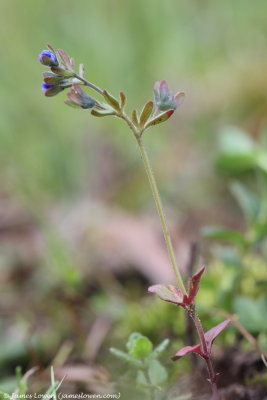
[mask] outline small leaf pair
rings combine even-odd
[[[231,321],[228,319],[219,324],[212,328],[204,334],[205,339],[207,348],[207,354],[204,352],[200,344],[198,344],[194,346],[186,346],[179,350],[171,359],[174,361],[189,353],[196,353],[200,355],[203,359],[209,358],[210,354],[211,354],[212,346],[214,341],[217,337],[228,325]]]

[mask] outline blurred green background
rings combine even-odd
[[[157,155],[156,168],[166,170],[166,152],[171,149],[177,162],[175,176],[177,184],[173,187],[173,177],[163,176],[169,181],[170,190],[182,197],[184,178],[194,179],[199,172],[193,166],[197,157],[200,169],[212,155],[216,130],[220,124],[228,123],[241,125],[248,124],[250,119],[266,105],[266,80],[265,75],[267,60],[266,50],[267,30],[265,21],[266,5],[264,1],[189,1],[100,1],[96,3],[91,1],[1,1],[1,35],[4,55],[1,62],[1,175],[2,187],[21,196],[26,200],[45,202],[72,195],[88,189],[91,181],[101,180],[98,162],[98,155],[91,151],[99,140],[115,148],[125,168],[138,168],[138,154],[122,123],[110,120],[100,121],[91,119],[88,113],[67,109],[62,103],[64,94],[53,99],[45,99],[40,90],[42,67],[36,58],[47,42],[64,49],[75,58],[77,64],[82,61],[85,65],[87,78],[116,94],[122,89],[128,94],[130,107],[141,105],[152,96],[152,88],[156,80],[167,79],[174,91],[181,89],[187,93],[186,101],[170,123],[160,127],[147,135],[147,144]],[[208,200],[202,185],[196,179],[194,190],[204,192],[204,201]],[[189,144],[189,152],[184,154],[183,148]],[[132,192],[128,203],[134,204]],[[187,186],[187,195],[192,191]]]
[[[267,84],[267,46],[266,1],[233,0],[100,0],[96,2],[88,0],[0,0],[0,34],[2,43],[0,105],[0,210],[1,282],[3,289],[1,296],[1,342],[6,351],[0,351],[0,363],[5,366],[4,375],[10,375],[17,364],[29,365],[50,363],[64,339],[72,338],[76,353],[82,358],[87,332],[98,315],[107,305],[98,293],[99,289],[117,293],[117,281],[110,272],[94,281],[95,269],[106,260],[101,241],[103,226],[120,226],[121,219],[112,214],[112,225],[109,214],[115,209],[120,217],[140,219],[148,215],[158,232],[158,221],[134,140],[122,121],[110,119],[94,119],[88,111],[77,111],[64,105],[65,92],[53,98],[46,98],[40,90],[44,68],[38,61],[38,54],[49,43],[68,52],[78,63],[84,63],[87,79],[116,95],[122,90],[128,95],[128,112],[135,106],[140,110],[144,102],[152,98],[154,82],[165,78],[174,92],[181,90],[186,91],[186,100],[170,121],[146,133],[145,141],[157,176],[169,217],[174,223],[175,241],[185,243],[187,255],[190,240],[198,238],[200,226],[207,224],[223,223],[242,228],[241,216],[227,190],[227,178],[217,174],[214,164],[216,159],[218,132],[227,125],[236,126],[248,132],[248,137],[260,147],[266,146]],[[120,307],[115,300],[105,312],[124,322],[122,332],[116,331],[115,338],[120,338],[140,325],[147,335],[159,319],[158,310],[152,309],[151,325],[145,320],[139,321],[140,308],[133,303],[126,322],[122,317],[126,311],[120,299]],[[131,293],[123,293],[122,298],[135,301],[145,292],[133,281],[127,283],[119,278],[119,284],[128,288]],[[75,225],[77,215],[86,201],[93,206],[78,218],[80,222],[93,220],[88,245],[86,228],[81,239],[79,222]],[[143,260],[142,255],[137,259],[125,256],[127,265]],[[68,246],[73,234],[80,245]],[[164,327],[169,317],[167,310],[161,322]],[[109,259],[117,252],[116,248],[107,253]],[[144,275],[148,282],[153,274],[146,271]],[[186,264],[186,258],[178,255],[181,264]],[[92,294],[96,296],[93,302],[88,300]],[[47,245],[43,255],[43,239]],[[141,235],[142,225],[136,234]]]

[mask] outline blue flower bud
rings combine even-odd
[[[56,54],[49,50],[43,50],[39,55],[38,57],[40,62],[44,65],[51,67],[56,66],[60,65],[59,64],[57,59]]]

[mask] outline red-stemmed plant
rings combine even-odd
[[[173,247],[157,185],[143,141],[143,133],[151,127],[164,122],[172,116],[178,106],[182,104],[184,97],[184,92],[178,92],[174,95],[170,92],[167,82],[163,80],[155,83],[154,90],[154,100],[149,100],[143,107],[140,113],[133,109],[130,116],[125,112],[126,98],[125,92],[120,92],[118,100],[107,91],[100,88],[85,78],[83,64],[79,65],[79,73],[74,70],[74,60],[63,50],[54,50],[50,44],[47,50],[43,50],[39,55],[39,61],[51,70],[43,73],[44,79],[42,90],[47,97],[52,97],[70,87],[65,103],[73,107],[83,109],[91,109],[91,114],[96,117],[113,116],[124,120],[134,135],[137,142],[160,219],[170,260],[177,282],[177,286],[160,284],[149,287],[149,292],[154,293],[163,300],[183,308],[192,319],[199,337],[200,343],[194,346],[187,346],[181,349],[172,357],[174,361],[187,354],[192,352],[196,353],[203,358],[206,364],[212,393],[212,400],[221,400],[217,387],[217,377],[212,364],[211,356],[212,344],[216,338],[228,324],[231,320],[225,320],[205,333],[200,320],[196,312],[195,301],[205,267],[203,267],[189,279],[187,291],[177,265]],[[81,86],[85,86],[93,90],[101,97],[101,101],[83,91]]]

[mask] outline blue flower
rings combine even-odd
[[[56,54],[49,50],[43,50],[39,55],[38,57],[40,62],[44,65],[52,67],[54,66],[58,66],[59,64],[57,59]]]

